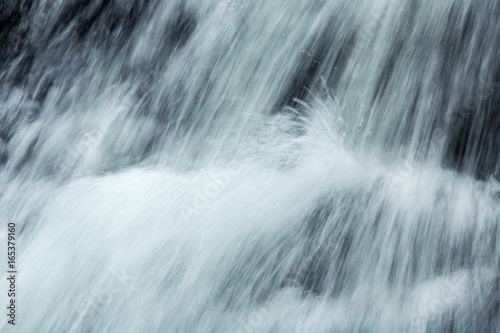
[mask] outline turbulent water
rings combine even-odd
[[[8,222],[16,224],[16,326],[8,322],[8,279],[0,283],[1,332],[236,332],[500,332],[500,114],[500,1],[494,0],[150,0],[9,0],[0,2],[0,197],[1,242],[0,265],[7,272]]]

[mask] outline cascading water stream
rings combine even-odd
[[[8,222],[16,224],[16,318],[13,326],[8,315],[0,323],[1,332],[493,332],[499,332],[500,176],[500,2],[463,0],[311,0],[178,0],[166,1],[120,0],[18,1],[0,2],[0,191],[1,243],[8,244]],[[1,306],[9,306],[9,280],[1,280]],[[0,265],[8,270],[7,244],[0,253]]]

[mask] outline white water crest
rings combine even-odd
[[[0,3],[0,191],[1,242],[0,263],[7,273],[8,222],[16,224],[16,325],[8,323],[9,280],[0,283],[0,304],[5,308],[0,332],[273,332],[500,332],[500,183],[500,2],[496,0],[399,0],[174,0],[170,1],[116,0],[21,1]]]

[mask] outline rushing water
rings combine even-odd
[[[16,326],[7,323],[6,309],[0,327],[2,332],[236,332],[499,332],[500,186],[500,0],[180,0],[158,1],[132,0],[7,0],[0,3],[0,212],[2,245],[7,243],[7,222],[15,222],[18,273]],[[7,308],[8,281],[1,279],[1,308]],[[0,252],[0,266],[8,270],[6,245]]]

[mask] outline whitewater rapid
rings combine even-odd
[[[4,2],[0,14],[1,59],[0,64],[0,192],[1,244],[8,244],[8,222],[16,224],[16,325],[0,320],[1,332],[326,332],[500,332],[499,300],[500,218],[500,124],[499,1],[446,0],[442,1],[287,0],[62,1]],[[0,302],[6,309],[10,281],[1,279]],[[1,250],[0,263],[7,268],[8,254]]]

